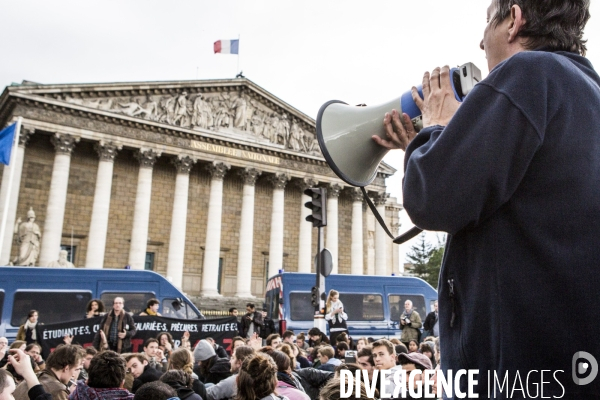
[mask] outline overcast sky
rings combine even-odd
[[[2,59],[0,70],[0,87],[27,80],[42,83],[72,83],[158,81],[231,78],[241,69],[246,77],[289,104],[315,119],[320,106],[328,100],[337,99],[353,104],[378,104],[399,96],[413,85],[420,84],[424,71],[446,64],[454,66],[473,61],[487,76],[487,63],[479,45],[486,22],[487,0],[372,0],[368,1],[206,0],[159,1],[155,0],[52,0],[0,0],[0,52]],[[600,64],[600,5],[594,0],[591,7],[592,17],[585,32],[588,39],[588,57],[595,66]],[[398,151],[387,155],[385,161],[398,169],[398,173],[387,181],[389,191],[401,201],[402,153]],[[240,56],[213,54],[213,41],[240,37]],[[400,250],[405,252],[410,242]]]

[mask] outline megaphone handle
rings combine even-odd
[[[380,225],[384,230],[390,238],[392,238],[394,243],[401,244],[411,239],[421,233],[423,230],[415,226],[400,236],[396,237],[391,233],[386,224],[384,220],[381,216],[377,210],[375,206],[369,197],[364,187],[361,187],[361,190],[366,200],[369,207]]]

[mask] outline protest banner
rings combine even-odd
[[[137,332],[131,340],[133,352],[141,352],[145,341],[150,338],[156,338],[160,332],[167,332],[172,335],[177,348],[181,343],[181,339],[184,332],[188,331],[190,335],[192,350],[199,340],[211,337],[230,353],[232,338],[237,335],[237,319],[233,317],[199,320],[188,320],[176,319],[154,316],[133,316]],[[92,345],[94,337],[99,330],[103,317],[97,317],[88,319],[71,321],[53,324],[37,325],[36,329],[38,341],[42,347],[42,352],[44,359],[59,345],[64,343],[63,338],[67,336],[73,336],[72,344],[78,344],[87,347]]]

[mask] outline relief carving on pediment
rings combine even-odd
[[[186,90],[173,95],[145,95],[117,97],[102,99],[79,98],[68,95],[63,98],[68,103],[171,125],[196,130],[206,129],[220,132],[237,134],[248,137],[260,142],[275,143],[293,151],[314,155],[321,155],[313,129],[288,113],[275,111],[244,92],[214,92],[189,94]]]

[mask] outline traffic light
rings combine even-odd
[[[312,215],[307,216],[306,220],[313,223],[313,227],[323,227],[327,225],[326,208],[327,197],[327,193],[325,188],[309,188],[304,190],[304,194],[308,195],[312,200],[305,203],[305,207],[311,209]]]
[[[314,307],[320,306],[319,305],[319,288],[315,286],[311,288],[311,302]]]

